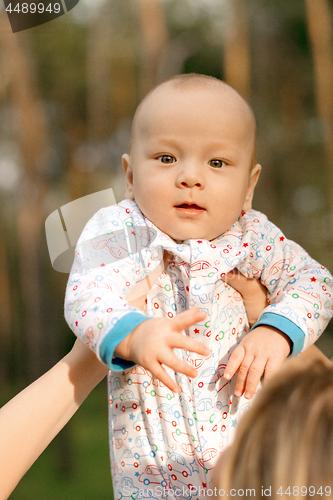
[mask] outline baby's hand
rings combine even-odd
[[[209,354],[209,349],[201,343],[192,338],[181,334],[181,331],[203,320],[206,316],[205,312],[200,312],[195,306],[172,319],[164,318],[152,318],[141,323],[128,335],[118,345],[115,351],[117,355],[124,359],[133,361],[147,369],[164,384],[173,391],[178,392],[180,389],[176,382],[171,379],[162,365],[163,364],[173,369],[173,370],[194,378],[197,374],[197,370],[190,364],[179,359],[174,353],[173,348],[179,348],[188,350],[205,356]]]
[[[238,370],[238,376],[235,390],[235,394],[238,398],[245,393],[245,398],[249,399],[253,396],[263,374],[265,371],[265,377],[269,378],[282,363],[289,354],[291,347],[291,343],[288,337],[277,329],[269,326],[259,326],[247,334],[233,352],[229,360],[225,370],[224,377],[228,380],[232,378]]]

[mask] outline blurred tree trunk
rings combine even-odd
[[[39,267],[41,251],[41,239],[44,221],[43,202],[47,189],[44,177],[44,170],[47,160],[48,139],[46,122],[42,106],[36,95],[36,85],[32,71],[33,64],[29,50],[29,39],[27,33],[15,34],[2,32],[0,25],[0,41],[4,70],[8,74],[10,100],[17,114],[16,119],[16,128],[17,140],[21,151],[24,174],[20,193],[17,202],[17,224],[19,244],[19,267],[21,291],[24,308],[24,324],[25,332],[27,374],[30,381],[39,376],[43,370],[41,362],[42,327],[41,322],[41,293],[39,279]]]
[[[333,199],[333,58],[332,33],[330,7],[328,0],[305,0],[306,15],[309,35],[313,56],[316,88],[315,89],[318,111],[320,117],[322,122],[329,169],[328,171],[329,193],[330,200]],[[333,203],[331,202],[331,227],[333,227]]]
[[[131,118],[135,110],[136,102],[135,40],[135,29],[129,29],[133,23],[133,6],[131,0],[126,2],[126,6],[120,0],[109,0],[99,9],[95,19],[89,26],[87,50],[87,77],[88,87],[87,97],[88,119],[88,136],[89,140],[101,142],[109,139],[112,134],[121,124],[123,120]]]
[[[225,81],[233,87],[246,99],[250,99],[251,93],[251,70],[250,47],[249,36],[248,15],[247,11],[246,0],[229,0],[229,18],[226,23],[224,43],[224,50],[223,73],[225,76]]]
[[[109,48],[111,56],[110,63],[110,70],[111,76],[110,80],[111,96],[112,133],[119,130],[124,122],[132,119],[136,106],[136,82],[136,62],[137,26],[134,6],[136,2],[130,0],[125,3],[121,0],[112,0],[107,7],[109,12],[110,22],[105,28],[110,30],[111,25],[112,36],[109,40],[110,44]]]
[[[93,140],[103,140],[111,134],[110,92],[111,62],[112,44],[111,46],[112,32],[112,19],[110,11],[110,6],[112,2],[106,2],[99,10],[94,21],[90,24],[87,39],[87,66],[86,70],[87,80],[87,99],[88,121],[88,130],[89,138]]]
[[[20,289],[24,310],[24,326],[25,344],[21,361],[26,363],[27,380],[31,382],[52,366],[59,359],[61,338],[57,326],[58,322],[52,315],[63,313],[50,303],[46,303],[47,291],[51,284],[47,280],[48,276],[42,273],[43,248],[45,244],[44,224],[46,216],[44,211],[45,199],[49,187],[46,175],[49,160],[49,131],[44,108],[39,95],[33,56],[29,42],[29,32],[4,34],[1,28],[1,16],[0,18],[0,46],[4,68],[9,78],[9,87],[10,101],[15,110],[17,123],[16,134],[22,157],[23,177],[17,203],[17,224],[19,251],[18,257],[20,280]],[[59,463],[63,472],[69,473],[73,467],[69,429],[65,427],[59,439]],[[46,328],[43,329],[42,312],[46,318]]]
[[[1,310],[0,319],[0,388],[7,382],[9,373],[9,359],[12,329],[10,295],[10,289],[8,267],[9,267],[7,254],[5,244],[5,232],[2,224],[1,223],[0,232],[1,235],[0,240],[0,312]]]
[[[130,131],[130,121],[134,113],[137,103],[137,77],[136,73],[137,55],[137,19],[135,15],[135,8],[136,2],[132,0],[110,0],[97,9],[96,16],[89,26],[87,40],[87,108],[88,112],[87,135],[76,138],[77,143],[76,147],[88,151],[86,155],[78,155],[70,160],[68,183],[70,195],[70,199],[75,199],[99,190],[111,187],[114,175],[121,170],[121,155],[127,151]]]
[[[142,61],[140,73],[139,91],[141,100],[158,82],[158,69],[161,54],[165,47],[168,37],[164,9],[161,0],[139,0],[138,4],[139,14],[139,20],[141,29]]]

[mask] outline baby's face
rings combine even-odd
[[[148,99],[141,110],[137,121],[131,154],[122,156],[127,188],[126,196],[135,200],[143,214],[161,230],[175,240],[198,239],[211,240],[221,235],[236,222],[242,211],[251,208],[253,191],[260,171],[260,166],[251,167],[255,136],[253,117],[246,105],[239,96],[232,91],[200,86],[184,90],[168,84],[156,90]]]

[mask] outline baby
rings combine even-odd
[[[224,447],[231,441],[236,423],[255,392],[263,372],[269,376],[290,353],[296,355],[317,339],[332,316],[331,275],[300,247],[286,238],[264,215],[251,209],[253,193],[262,167],[256,163],[255,144],[256,126],[252,110],[237,92],[219,80],[201,75],[181,75],[159,85],[141,103],[134,117],[130,153],[123,156],[127,199],[117,205],[100,210],[88,223],[80,238],[66,292],[65,313],[67,322],[73,330],[109,367],[111,463],[115,498],[202,498],[211,481],[211,471]],[[235,268],[246,276],[260,278],[268,291],[268,306],[250,332],[241,296],[225,283],[225,276]],[[125,297],[139,281],[153,275],[144,310],[129,305]]]

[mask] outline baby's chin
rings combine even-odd
[[[164,233],[174,240],[178,243],[189,240],[204,240],[208,239],[205,234],[201,231],[195,231],[186,229],[182,231],[182,228],[176,228],[178,229],[168,227],[164,224],[160,224],[156,221],[150,219],[153,224]]]
[[[219,231],[216,235],[215,232],[195,231],[177,231],[175,232],[171,230],[172,231],[162,231],[165,233],[177,242],[181,242],[189,240],[204,240],[211,241],[215,239],[220,236],[222,235]]]
[[[164,233],[177,242],[177,243],[189,240],[206,240],[211,241],[222,235],[221,234],[221,231],[217,229],[206,230],[209,228],[197,227],[188,227],[188,224],[180,224],[178,223],[172,226],[167,223],[160,223],[155,217],[155,220],[150,219],[153,224]]]
[[[173,225],[171,221],[172,216],[168,219],[164,217],[159,217],[160,213],[156,212],[152,213],[150,210],[143,210],[136,200],[135,200],[142,213],[160,230],[178,243],[189,240],[206,240],[211,241],[222,235],[220,227],[209,227],[201,221],[186,221],[175,220]]]

